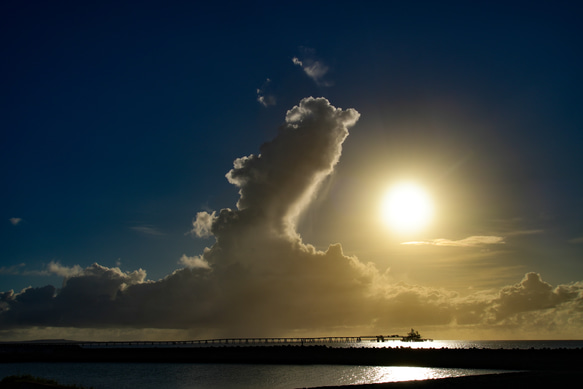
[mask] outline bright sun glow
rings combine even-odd
[[[383,199],[382,206],[382,220],[393,230],[400,233],[406,233],[418,231],[425,227],[431,220],[433,216],[433,205],[429,196],[425,190],[416,184],[408,183],[401,183],[391,188],[387,193]]]

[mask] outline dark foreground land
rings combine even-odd
[[[577,371],[583,359],[583,349],[445,349],[381,348],[338,348],[322,346],[259,346],[199,347],[91,348],[84,348],[74,344],[47,344],[22,343],[0,345],[0,362],[120,362],[221,363],[274,364],[331,364],[354,365],[400,366],[501,369],[506,370],[544,370]]]

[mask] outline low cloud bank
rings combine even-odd
[[[450,291],[391,281],[388,274],[380,272],[374,265],[344,254],[340,244],[332,244],[323,252],[303,242],[296,228],[298,219],[339,160],[348,131],[358,121],[359,113],[353,109],[344,110],[333,106],[325,98],[306,98],[289,111],[277,137],[261,146],[260,154],[239,158],[225,177],[239,189],[240,196],[236,209],[223,209],[218,212],[198,212],[191,232],[198,237],[215,237],[215,243],[198,256],[183,256],[179,261],[184,267],[158,281],[147,281],[145,270],[127,272],[94,264],[84,269],[77,267],[67,268],[53,262],[50,272],[64,276],[62,288],[50,286],[0,293],[0,331],[11,331],[41,327],[65,327],[115,329],[137,329],[144,328],[188,330],[191,337],[224,336],[232,337],[384,333],[390,329],[417,326],[517,329],[537,332],[568,333],[581,330],[583,319],[583,282],[554,287],[543,281],[539,274],[529,273],[518,283],[490,293],[478,292],[469,296],[462,296]],[[464,241],[463,245],[503,243],[489,237]]]

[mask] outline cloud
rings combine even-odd
[[[360,116],[353,108],[345,111],[334,107],[324,98],[311,98],[302,99],[299,105],[286,112],[285,122],[276,138],[262,145],[260,154],[239,158],[234,163],[234,168],[226,174],[228,181],[239,188],[240,199],[237,204],[238,210],[234,212],[229,209],[222,210],[213,224],[212,231],[214,235],[220,237],[223,230],[257,223],[269,225],[265,228],[273,233],[295,237],[295,220],[301,211],[312,198],[324,178],[330,174],[340,157],[343,142],[348,135],[348,128],[354,125]]]
[[[506,236],[510,236],[512,237],[516,236],[535,235],[543,234],[545,231],[541,229],[532,229],[528,230],[519,230],[509,231],[505,233]]]
[[[304,242],[297,229],[298,220],[338,162],[349,130],[360,119],[357,110],[336,108],[326,99],[309,97],[288,111],[277,136],[260,147],[260,154],[237,158],[225,178],[238,188],[240,197],[235,209],[225,208],[218,211],[198,213],[193,224],[193,235],[214,237],[214,243],[197,256],[183,255],[178,262],[184,267],[157,281],[148,281],[144,269],[128,272],[95,264],[85,268],[50,263],[45,272],[63,275],[62,287],[48,286],[0,293],[0,334],[21,333],[26,328],[56,328],[55,333],[62,334],[62,328],[86,328],[88,332],[113,328],[135,334],[132,329],[163,331],[184,331],[190,338],[334,335],[384,333],[416,327],[520,331],[521,335],[527,330],[552,335],[578,333],[583,329],[583,283],[578,282],[552,287],[538,273],[527,273],[521,282],[492,291],[479,291],[466,296],[447,290],[394,281],[389,272],[381,272],[376,266],[344,253],[341,244],[335,242],[322,251]],[[470,247],[503,243],[503,239],[495,236],[476,236],[456,241],[441,239],[422,244]]]
[[[209,265],[203,257],[204,256],[195,256],[191,257],[184,255],[183,254],[178,263],[188,268],[195,269],[199,268],[200,269],[206,269],[210,270],[211,269]]]
[[[155,227],[148,225],[143,225],[141,226],[136,226],[130,227],[130,229],[137,232],[141,234],[152,236],[162,236],[166,235]]]
[[[407,320],[415,325],[451,327],[459,331],[471,328],[474,333],[488,333],[500,338],[501,334],[512,334],[506,336],[538,338],[571,337],[579,333],[583,326],[583,282],[575,282],[554,287],[543,280],[539,273],[529,272],[519,283],[503,287],[497,292],[479,292],[466,296],[460,296],[455,293],[433,288],[428,288],[400,283],[388,287],[384,301],[380,301],[384,315],[378,321],[394,326],[395,318],[403,325],[407,325]]]
[[[0,276],[1,274],[8,275],[16,275],[21,274],[21,270],[20,269],[25,266],[24,262],[19,264],[10,266],[1,266],[0,269]]]
[[[303,54],[303,59],[299,59],[298,57],[293,57],[292,62],[297,66],[301,67],[306,75],[312,79],[317,85],[322,86],[330,86],[333,84],[324,80],[324,76],[328,73],[329,67],[320,60],[314,58],[315,50],[307,48],[302,48]]]
[[[417,241],[403,242],[402,245],[430,245],[439,246],[462,247],[481,247],[485,245],[504,244],[505,242],[503,237],[493,236],[473,236],[459,240],[439,239],[435,239],[427,241]]]
[[[569,243],[576,244],[583,244],[583,236],[575,238],[574,238],[570,240],[569,239]]]
[[[94,264],[78,272],[77,267],[71,268],[66,268],[59,266],[54,266],[49,269],[65,276],[62,288],[58,289],[51,285],[38,288],[29,287],[18,293],[11,291],[0,294],[0,328],[4,329],[22,325],[29,326],[80,326],[91,327],[111,323],[113,318],[121,318],[115,311],[120,308],[116,303],[119,294],[128,288],[144,282],[146,275],[145,271],[122,272],[119,268],[109,268]],[[115,320],[116,325],[123,325],[123,320]]]
[[[75,265],[72,267],[63,266],[58,262],[51,261],[47,266],[46,273],[50,274],[55,275],[61,276],[65,278],[68,278],[80,275],[84,273],[84,271],[79,265]]]
[[[306,98],[288,112],[277,137],[261,146],[259,154],[239,158],[225,177],[239,189],[240,197],[235,210],[226,208],[217,213],[200,212],[193,223],[193,233],[198,236],[214,235],[215,243],[200,256],[183,256],[179,262],[185,267],[156,282],[145,280],[145,272],[127,273],[95,264],[86,269],[58,267],[55,263],[49,271],[62,273],[66,278],[62,288],[49,287],[43,292],[33,289],[13,294],[5,299],[10,307],[0,316],[0,326],[28,325],[109,327],[122,326],[149,328],[196,328],[200,331],[261,335],[269,332],[278,333],[283,329],[319,326],[335,326],[344,321],[346,309],[337,304],[339,298],[348,302],[365,293],[372,274],[369,269],[355,258],[344,256],[340,245],[333,245],[323,252],[303,243],[295,228],[298,218],[337,163],[349,128],[357,122],[359,115],[354,109],[343,110],[332,106],[325,98]],[[27,321],[29,309],[39,312],[39,306],[43,306],[42,313]],[[349,303],[349,310],[360,310],[359,304]],[[356,315],[347,315],[354,323]]]
[[[269,92],[271,81],[268,77],[260,89],[259,87],[256,91],[257,95],[257,101],[262,105],[265,107],[276,105],[276,99],[274,95]]]
[[[193,220],[193,229],[189,232],[192,234],[202,238],[212,236],[212,232],[211,231],[213,222],[216,220],[216,212],[209,213],[204,211],[198,212],[195,220]]]
[[[27,276],[46,276],[55,275],[67,278],[73,276],[83,273],[83,269],[79,265],[75,265],[72,267],[63,266],[58,262],[52,261],[42,270],[22,270],[26,265],[23,263],[7,267],[6,266],[0,267],[0,274],[20,275]]]
[[[575,282],[554,287],[543,280],[539,273],[531,272],[525,275],[521,282],[514,285],[503,287],[494,298],[484,307],[483,325],[494,325],[499,327],[512,329],[521,333],[543,333],[551,335],[555,333],[563,334],[571,337],[580,332],[583,321],[583,282]]]
[[[543,281],[540,274],[532,272],[526,274],[520,283],[502,288],[493,303],[491,308],[495,315],[496,321],[510,317],[518,313],[554,308],[564,302],[577,298],[581,291],[579,287],[576,292],[572,287],[562,286],[558,288],[554,288],[548,283]]]
[[[13,217],[9,219],[10,223],[15,226],[20,224],[23,220],[22,218]]]

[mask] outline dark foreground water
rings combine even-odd
[[[315,365],[301,366],[293,365],[250,365],[228,364],[174,364],[154,363],[150,364],[128,363],[119,364],[109,363],[86,364],[82,363],[23,363],[0,365],[0,375],[5,376],[16,374],[28,374],[54,379],[63,384],[76,384],[94,388],[145,389],[244,389],[284,389],[332,385],[342,385],[428,379],[498,372],[490,370],[402,367]]]
[[[168,389],[248,389],[285,389],[332,385],[343,385],[429,379],[506,372],[498,370],[379,366],[307,365],[204,364],[180,363],[1,363],[0,368],[0,377],[18,374],[29,374],[53,379],[65,384],[76,384],[97,389],[113,388]],[[383,343],[330,344],[331,347],[375,347],[456,348],[583,348],[583,341],[453,341],[439,341],[419,343],[404,343],[392,341]]]

